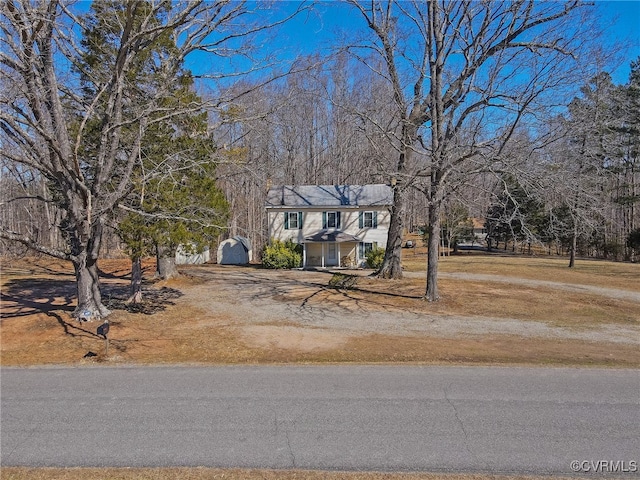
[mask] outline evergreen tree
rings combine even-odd
[[[283,23],[304,8],[257,15],[248,2],[209,1],[169,2],[95,0],[86,15],[78,15],[78,6],[67,2],[36,0],[25,2],[0,2],[3,49],[0,53],[4,101],[0,121],[1,158],[3,162],[30,170],[50,182],[54,194],[38,197],[43,204],[54,197],[62,222],[56,222],[66,235],[67,245],[52,248],[41,241],[33,228],[28,231],[0,225],[0,238],[21,243],[39,252],[73,262],[76,274],[78,305],[73,315],[80,318],[103,318],[110,313],[102,302],[97,264],[105,226],[115,221],[122,206],[129,208],[136,203],[131,198],[134,189],[141,195],[150,181],[162,179],[182,168],[170,164],[177,151],[169,152],[155,163],[145,156],[143,146],[150,140],[152,128],[166,128],[173,140],[193,135],[185,119],[199,111],[198,106],[175,94],[176,90],[188,91],[193,83],[183,66],[184,59],[195,52],[227,59],[250,58],[257,49],[253,42],[267,30]],[[222,72],[218,63],[204,60],[205,75],[220,77],[237,76],[249,72],[240,68],[230,73],[227,63]],[[265,58],[256,59],[257,68],[264,66]]]
[[[184,245],[186,250],[206,248],[220,229],[208,225],[222,225],[226,211],[226,203],[215,185],[214,166],[207,136],[207,115],[199,107],[202,102],[193,91],[193,80],[189,72],[185,70],[170,32],[166,32],[147,44],[126,70],[127,100],[123,106],[125,116],[131,117],[153,97],[160,107],[147,118],[147,127],[140,141],[139,161],[131,172],[131,193],[123,200],[129,213],[118,226],[120,236],[127,246],[132,262],[131,302],[141,302],[141,258],[153,251],[157,257],[157,274],[165,279],[176,275],[175,254],[179,245]],[[119,34],[125,12],[132,5],[110,0],[100,0],[92,4],[91,10],[87,15],[87,31],[82,43],[85,49],[79,69],[86,98],[94,98],[97,92],[109,78],[109,71],[104,68],[118,62],[117,51],[113,48],[114,40]],[[143,2],[132,7],[138,10],[130,19],[134,29],[142,22],[160,25],[165,10],[159,9],[150,16],[150,5]],[[86,141],[84,148],[87,156],[98,150],[95,146],[102,140],[99,135],[92,135],[93,145]],[[88,132],[99,132],[100,117],[91,120],[97,128],[87,127]],[[106,113],[110,105],[100,102],[96,108]],[[125,135],[138,126],[133,123],[124,127]],[[167,93],[158,97],[159,90]]]

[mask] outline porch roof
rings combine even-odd
[[[346,233],[341,231],[334,231],[322,230],[312,235],[308,236],[304,238],[304,243],[323,242],[334,242],[338,243],[347,242],[361,242],[362,240],[355,236]]]

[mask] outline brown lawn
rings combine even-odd
[[[424,278],[418,272],[426,257],[411,251],[405,254],[408,277],[400,281],[377,280],[360,271],[352,288],[331,288],[332,273],[267,271],[254,267],[191,266],[183,269],[184,277],[166,282],[153,282],[152,261],[146,263],[145,303],[136,309],[127,309],[124,304],[128,292],[129,266],[126,260],[102,260],[104,300],[113,311],[108,345],[96,332],[98,323],[79,323],[69,316],[74,306],[74,284],[71,266],[55,260],[39,258],[2,262],[0,336],[2,365],[80,364],[107,363],[167,364],[180,363],[199,364],[321,362],[409,362],[443,364],[511,364],[640,367],[640,301],[610,297],[612,290],[640,294],[640,265],[580,260],[575,270],[568,270],[565,259],[466,255],[447,257],[441,262],[440,303],[423,302]],[[607,294],[569,290],[555,286],[505,283],[504,278],[539,280],[608,288]],[[493,281],[446,277],[455,273],[499,275],[503,281]]]

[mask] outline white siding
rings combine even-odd
[[[296,210],[268,209],[269,237],[283,241],[292,240],[297,243],[303,243],[305,237],[310,236],[322,230],[322,211],[341,211],[341,231],[360,238],[365,242],[377,243],[379,247],[385,248],[390,221],[390,213],[387,209],[379,210],[363,207],[359,209],[334,209],[330,207],[325,209],[311,208]],[[284,211],[303,211],[303,228],[295,230],[285,230],[284,225]],[[359,228],[359,212],[377,211],[377,228]]]

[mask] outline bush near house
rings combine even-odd
[[[302,267],[302,246],[297,244],[290,240],[283,242],[279,240],[272,240],[269,244],[265,246],[262,255],[262,263],[265,268],[274,269],[287,269]]]
[[[377,270],[381,268],[384,260],[385,250],[381,248],[376,247],[371,250],[365,254],[367,265],[371,268]]]

